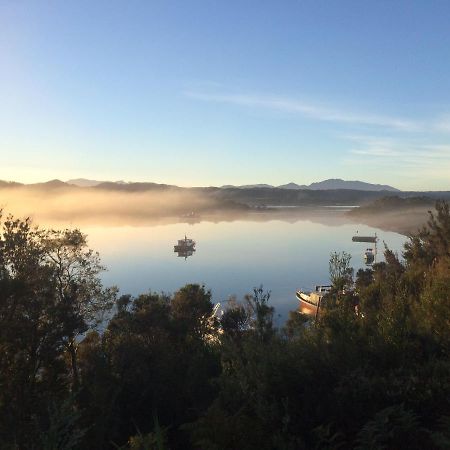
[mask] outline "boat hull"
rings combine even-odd
[[[191,252],[195,251],[195,246],[189,246],[175,245],[174,248],[174,252]]]
[[[300,312],[307,315],[316,316],[316,315],[318,311],[318,304],[313,301],[309,295],[303,292],[299,291],[296,294],[296,296],[299,301],[299,308]]]
[[[302,301],[300,301],[300,303],[299,308],[301,313],[304,314],[312,316],[314,316],[316,315],[318,311],[318,307],[309,303]]]

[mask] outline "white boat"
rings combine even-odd
[[[368,236],[356,235],[352,237],[352,241],[355,242],[366,243],[373,243],[374,245],[374,249],[372,248],[367,248],[365,252],[364,253],[364,261],[366,265],[370,265],[376,262],[377,250],[377,243],[379,239],[376,234],[373,236]]]
[[[304,314],[317,316],[320,306],[321,301],[324,295],[331,291],[331,285],[316,285],[314,291],[306,292],[299,290],[296,292],[296,296],[300,303],[300,312]]]
[[[364,254],[364,260],[366,265],[369,265],[373,263],[375,259],[375,254],[372,248],[367,248]]]

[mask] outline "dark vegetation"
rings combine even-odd
[[[411,238],[405,247],[403,260],[386,248],[385,261],[356,274],[355,284],[346,254],[333,254],[329,264],[333,285],[315,324],[293,311],[283,329],[274,328],[270,294],[259,288],[241,302],[230,302],[222,315],[214,315],[210,292],[200,285],[187,285],[173,295],[148,293],[135,298],[128,296],[117,298],[115,290],[103,288],[98,277],[102,269],[97,255],[87,248],[85,238],[78,230],[37,230],[29,222],[10,218],[2,220],[0,259],[0,432],[2,449],[173,449],[231,450],[264,449],[449,449],[450,443],[450,215],[447,203],[438,202],[427,226]],[[101,333],[96,327],[114,302],[114,314]]]

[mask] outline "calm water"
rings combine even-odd
[[[216,222],[204,221],[191,225],[183,223],[137,227],[102,227],[82,228],[89,235],[89,245],[100,252],[103,263],[109,268],[103,277],[106,285],[116,284],[122,293],[138,294],[151,290],[156,291],[173,292],[187,283],[200,283],[211,289],[214,301],[223,303],[234,294],[239,300],[254,287],[263,284],[264,288],[271,291],[271,300],[280,321],[284,319],[289,311],[297,307],[295,292],[298,288],[311,288],[316,284],[325,284],[329,283],[328,266],[330,252],[344,250],[352,255],[352,265],[356,270],[364,266],[363,251],[372,244],[354,243],[351,239],[358,229],[360,235],[372,235],[376,232],[380,238],[379,249],[383,250],[383,241],[400,254],[406,238],[402,235],[348,222],[340,211],[323,211],[316,213],[275,217],[261,215],[257,220],[241,220]],[[173,252],[173,245],[186,234],[197,241],[197,252],[186,260]],[[382,260],[382,252],[378,251],[378,260]]]

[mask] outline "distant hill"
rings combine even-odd
[[[348,189],[352,190],[375,191],[381,191],[400,192],[400,190],[388,185],[373,184],[355,180],[353,181],[347,181],[340,179],[329,179],[322,181],[313,183],[308,186],[308,189],[315,190],[325,190]]]
[[[67,188],[68,184],[58,179],[54,179],[46,182],[40,183],[36,183],[30,184],[25,186],[33,188],[33,187],[37,188],[41,188],[45,189],[50,188],[50,189],[57,188]]]
[[[293,182],[290,182],[290,183],[278,186],[278,188],[283,189],[308,189],[309,187],[305,185],[299,185]]]
[[[104,183],[112,183],[108,181],[105,181],[93,180],[82,178],[78,178],[76,179],[72,179],[67,181],[66,183],[71,185],[75,185],[81,187],[94,187]],[[118,181],[113,182],[119,184],[127,184],[123,181],[122,180]]]
[[[252,184],[250,185],[241,185],[237,186],[231,185],[224,185],[220,187],[223,189],[235,188],[238,189],[245,189],[264,188],[274,188],[274,186],[273,185],[265,184]]]
[[[104,181],[93,180],[81,178],[77,178],[79,179],[71,179],[66,182],[68,184],[77,186],[82,187],[93,187],[98,185],[104,182]]]
[[[12,181],[8,181],[0,180],[0,188],[5,188],[12,187],[16,188],[17,187],[22,186],[22,184],[17,182]]]
[[[127,192],[140,192],[160,190],[169,190],[171,189],[176,190],[181,189],[176,186],[155,183],[149,182],[132,182],[128,183],[120,182],[102,182],[92,188],[95,190],[107,190]],[[185,189],[188,190],[189,188]]]

